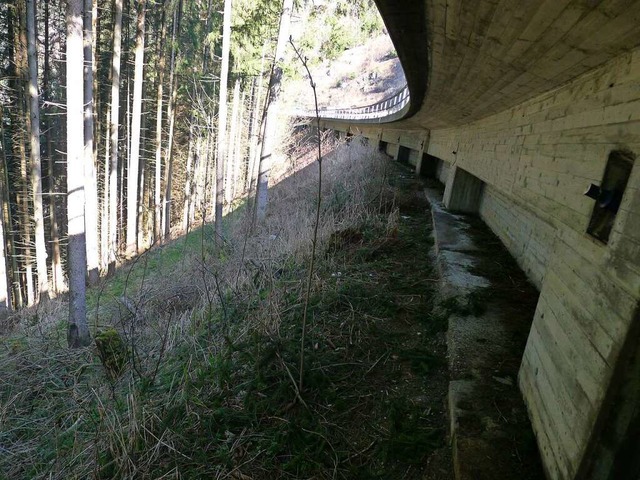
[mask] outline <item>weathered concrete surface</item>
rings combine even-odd
[[[633,170],[607,246],[586,234],[594,202],[582,194],[590,183],[600,184],[609,153],[617,148],[640,153],[640,48],[622,55],[558,88],[502,112],[463,126],[430,131],[424,152],[441,160],[436,169],[437,177],[445,183],[454,167],[464,169],[485,183],[479,214],[504,243],[534,284],[542,291],[518,383],[524,393],[549,478],[572,479],[585,469],[596,453],[612,384],[613,374],[640,301],[640,167]],[[420,138],[420,133],[369,129],[351,125],[346,127],[373,138],[382,134],[399,140]]]
[[[638,454],[640,446],[640,308],[637,309],[635,322],[628,337],[615,371],[613,386],[610,390],[610,399],[601,418],[604,426],[600,431],[600,437],[596,443],[595,453],[586,464],[584,470],[584,478],[604,480],[635,479],[640,468],[640,458]]]
[[[505,110],[561,85],[640,45],[640,1],[530,0],[524,2],[520,0],[375,0],[386,24],[403,66],[411,92],[413,116],[397,125],[401,129],[436,129],[463,125]]]
[[[462,216],[452,214],[446,211],[441,202],[442,194],[438,189],[427,188],[425,191],[431,206],[431,212],[434,228],[434,246],[436,254],[436,258],[441,280],[441,295],[446,298],[452,298],[456,297],[463,298],[476,289],[489,286],[488,282],[483,276],[472,273],[472,269],[476,264],[475,260],[465,253],[479,250],[471,239],[465,232]]]
[[[640,168],[634,167],[608,245],[598,242],[586,233],[594,203],[582,194],[589,183],[600,184],[609,153],[619,149],[640,153],[640,50],[635,50],[559,88],[501,113],[459,128],[432,131],[428,152],[451,166],[463,168],[486,183],[479,214],[501,239],[541,291],[541,297],[523,360],[519,382],[525,396],[549,477],[563,479],[575,479],[586,466],[596,445],[615,367],[634,318],[640,295]]]
[[[387,141],[391,151],[402,145],[440,159],[435,175],[445,184],[454,169],[461,168],[485,183],[478,213],[504,243],[541,293],[520,372],[519,385],[525,397],[549,479],[597,478],[587,473],[595,456],[603,454],[601,444],[614,392],[622,388],[614,375],[635,322],[640,298],[640,169],[636,161],[607,245],[586,234],[595,202],[582,194],[590,183],[600,184],[610,151],[618,150],[640,153],[640,0],[534,0],[530,1],[498,0],[376,0],[404,67],[412,94],[411,117],[382,127],[335,123],[323,125]]]
[[[482,196],[484,184],[481,180],[462,169],[458,167],[454,166],[448,176],[445,188],[443,202],[445,207],[449,210],[454,212],[469,213],[478,213]]]
[[[450,376],[448,400],[451,442],[455,476],[459,480],[478,480],[535,479],[543,478],[532,430],[516,381],[520,361],[535,308],[537,293],[515,266],[515,262],[505,261],[508,255],[496,240],[487,246],[486,235],[478,221],[472,227],[469,217],[453,214],[444,210],[441,203],[442,193],[436,189],[427,189],[426,193],[431,206],[436,255],[441,276],[441,309],[449,315],[447,336]],[[500,260],[500,268],[485,270],[487,261]],[[500,281],[496,276],[507,276],[516,280],[506,283]]]

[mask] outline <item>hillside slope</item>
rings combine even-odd
[[[334,61],[325,60],[312,69],[312,75],[317,87],[319,106],[323,108],[340,108],[372,104],[392,95],[404,86],[406,82],[402,68],[392,43],[388,35],[380,35],[370,39],[363,45],[345,51]],[[290,105],[294,107],[313,109],[313,97],[307,78],[288,82],[285,88]]]
[[[316,204],[317,164],[313,162],[314,146],[304,143],[289,162],[291,175],[272,188],[268,221],[250,233],[243,205],[225,217],[225,246],[215,247],[211,225],[140,257],[90,292],[91,329],[96,343],[87,349],[69,350],[64,342],[67,304],[59,298],[23,317],[12,333],[0,339],[0,479],[160,478],[317,479],[424,479],[434,452],[446,451],[444,402],[447,380],[444,319],[432,313],[435,275],[429,255],[414,255],[428,250],[432,240],[424,218],[428,209],[418,181],[359,139],[343,145],[325,143],[324,177],[316,268],[312,276],[307,333],[302,342],[301,327]]]

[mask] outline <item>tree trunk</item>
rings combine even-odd
[[[202,209],[203,215],[203,221],[208,220],[207,212],[211,212],[210,218],[214,220],[215,212],[215,204],[217,196],[217,182],[216,184],[217,172],[215,166],[217,162],[216,155],[216,147],[215,143],[214,126],[215,120],[212,115],[209,120],[208,134],[206,147],[206,159],[204,172],[203,201],[203,205]],[[212,187],[211,195],[208,200],[207,196],[209,193],[207,188]]]
[[[8,288],[7,264],[6,259],[6,247],[4,227],[4,222],[0,215],[0,314],[4,314],[11,309],[10,294]],[[0,185],[0,196],[1,194],[2,187]]]
[[[264,132],[261,151],[256,199],[256,217],[259,222],[265,220],[268,198],[268,185],[274,147],[277,122],[277,110],[282,74],[281,62],[283,61],[286,44],[288,40],[291,15],[293,0],[284,0],[275,55],[269,82],[269,95],[263,115],[263,128]]]
[[[127,179],[127,208],[126,253],[129,258],[133,257],[137,252],[137,223],[139,202],[138,197],[139,167],[142,105],[142,92],[144,57],[145,29],[145,15],[146,9],[145,0],[139,0],[135,54],[134,87],[131,126],[131,143]]]
[[[100,21],[98,9],[98,0],[91,0],[92,37],[91,47],[93,90],[93,102],[94,106],[93,110],[94,124],[93,142],[94,150],[94,163],[96,171],[96,200],[99,209],[99,194],[97,190],[98,147],[100,142],[102,131],[102,108],[101,97],[99,89],[98,74],[98,66],[100,50]]]
[[[4,212],[5,198],[5,186],[3,185],[5,176],[0,175],[0,201],[4,207],[0,211],[0,313],[5,313],[10,310],[12,305],[11,301],[10,280],[11,279],[7,265],[7,254],[6,250],[7,242],[5,238],[5,217]],[[4,133],[3,122],[0,122],[0,149],[2,153],[2,162],[1,167],[5,170],[7,165],[5,140]],[[0,105],[0,118],[3,118],[4,111]]]
[[[210,54],[210,42],[203,42],[203,53],[202,76],[206,75],[208,66],[208,62]],[[212,0],[207,0],[206,18],[205,25],[205,32],[209,32],[213,4]]]
[[[171,95],[169,101],[167,112],[167,116],[169,123],[169,128],[168,143],[165,156],[166,160],[166,167],[165,171],[166,175],[165,191],[162,218],[163,224],[163,238],[170,238],[171,218],[172,194],[173,166],[173,157],[172,153],[175,122],[175,113],[177,94],[176,61],[176,37],[178,32],[181,19],[182,9],[182,1],[180,1],[177,9],[174,13],[174,19],[172,29],[171,56],[170,65],[170,77],[169,82]]]
[[[66,288],[61,259],[60,244],[57,221],[57,213],[55,197],[54,152],[54,148],[52,139],[54,135],[54,125],[57,125],[56,120],[53,121],[44,113],[43,121],[45,132],[47,159],[48,194],[49,214],[49,227],[51,247],[51,285],[53,292],[57,294]],[[44,5],[44,58],[43,81],[43,88],[42,92],[43,102],[46,106],[51,97],[50,84],[50,46],[49,42],[50,18],[49,0],[45,0]]]
[[[175,117],[175,104],[177,93],[177,87],[175,77],[171,89],[171,96],[169,100],[168,116],[169,124],[168,145],[166,151],[166,176],[165,191],[162,218],[163,224],[163,238],[170,239],[171,219],[172,193],[173,167],[173,159],[172,150],[174,137]]]
[[[183,218],[182,227],[184,232],[188,233],[190,214],[189,216],[191,201],[192,203],[192,174],[193,156],[196,155],[195,150],[193,145],[194,141],[194,135],[193,131],[194,129],[193,123],[196,120],[192,119],[190,127],[189,142],[187,159],[184,198]]]
[[[153,235],[153,225],[148,224],[147,220],[150,216],[148,212],[153,211],[153,207],[148,208],[151,195],[150,192],[150,179],[148,162],[146,155],[149,139],[147,133],[147,127],[148,115],[141,114],[141,156],[139,174],[139,196],[138,215],[137,222],[138,228],[137,247],[140,252],[147,250],[150,245],[150,241]],[[146,98],[148,84],[143,83],[142,99]],[[145,43],[149,45],[149,30],[147,30]]]
[[[258,158],[260,149],[260,134],[262,127],[262,113],[264,110],[262,103],[262,98],[264,75],[264,67],[266,48],[266,42],[262,49],[260,73],[257,89],[257,94],[253,109],[253,116],[251,129],[250,142],[249,176],[247,188],[249,198],[255,192],[259,162]]]
[[[15,309],[21,309],[24,305],[24,299],[20,279],[21,278],[17,259],[18,255],[16,244],[16,238],[12,215],[11,216],[9,188],[7,188],[2,199],[3,205],[2,215],[8,229],[7,233],[8,247],[11,263],[11,291],[13,294],[13,300],[12,304]],[[3,179],[6,185],[10,185],[8,170],[8,164],[5,157],[4,170],[4,175]],[[0,128],[3,140],[5,137],[4,130],[2,127],[2,122],[0,122]]]
[[[110,195],[110,165],[111,159],[110,144],[111,140],[110,135],[110,121],[105,124],[105,149],[103,177],[103,184],[101,218],[101,260],[102,268],[108,268],[110,261],[110,205],[109,201]],[[109,105],[107,112],[107,117],[111,119],[111,108]]]
[[[256,96],[257,92],[257,78],[253,76],[251,83],[251,89],[249,101],[248,137],[249,147],[246,176],[243,186],[244,194],[245,192],[248,196],[250,193],[251,171],[252,167],[252,159],[255,151],[254,142],[254,138],[256,135],[257,104],[256,106],[257,100]]]
[[[112,74],[111,99],[110,144],[111,156],[108,175],[109,183],[109,270],[112,271],[115,267],[117,248],[117,232],[118,228],[117,219],[118,193],[118,180],[117,176],[118,164],[118,135],[119,119],[120,85],[121,51],[122,24],[123,12],[123,0],[115,0],[115,13],[113,43]]]
[[[7,16],[7,37],[11,45],[9,49],[9,88],[17,93],[9,98],[10,103],[6,113],[9,119],[8,128],[5,134],[5,122],[0,122],[3,135],[3,139],[10,139],[11,146],[7,152],[15,163],[15,157],[19,157],[23,123],[20,117],[23,85],[21,80],[20,59],[21,54],[19,32],[20,27],[18,1],[12,3],[13,8]],[[20,205],[20,194],[22,190],[21,182],[14,182],[13,193],[8,187],[6,192],[7,196],[3,205],[9,233],[13,280],[12,285],[16,308],[22,308],[24,304],[24,296],[19,247],[23,232],[14,228],[15,223],[11,206],[11,202],[15,198],[15,204]],[[5,165],[5,180],[7,186],[11,185],[9,175],[9,161]]]
[[[219,95],[218,120],[217,150],[216,169],[215,222],[216,242],[221,242],[223,236],[222,219],[223,215],[224,193],[224,162],[226,158],[227,99],[227,88],[229,68],[230,43],[231,37],[231,20],[232,0],[225,0],[224,6],[223,29],[222,58]]]
[[[233,178],[234,178],[233,185],[233,199],[237,198],[243,193],[240,189],[239,185],[242,174],[242,170],[246,172],[247,168],[245,165],[245,142],[242,140],[245,134],[244,121],[246,95],[246,91],[242,91],[240,98],[240,102],[238,116],[238,120],[237,137],[235,143],[235,166]]]
[[[156,140],[155,161],[154,196],[154,242],[157,242],[161,237],[161,212],[162,208],[161,201],[161,178],[162,156],[162,131],[163,109],[163,88],[166,63],[165,48],[167,24],[166,19],[167,7],[170,0],[166,0],[163,6],[159,47],[158,74],[156,109]]]
[[[58,217],[55,198],[55,183],[53,179],[55,178],[53,153],[51,149],[51,143],[49,140],[49,154],[50,160],[48,163],[48,175],[50,179],[50,196],[49,200],[50,216],[50,233],[52,245],[52,275],[56,293],[66,290],[66,283],[63,270],[59,228],[57,219]]]
[[[201,173],[202,165],[201,158],[202,160],[202,144],[204,140],[204,137],[201,131],[198,133],[194,133],[194,141],[195,143],[194,148],[193,173],[191,183],[191,196],[189,208],[187,213],[188,217],[188,222],[192,223],[194,219],[193,213],[199,204],[200,198]]]
[[[84,194],[84,141],[79,132],[83,132],[84,120],[82,87],[83,83],[83,0],[67,0],[67,44],[66,55],[67,73],[66,77],[67,107],[67,209],[69,244],[68,249],[69,277],[69,289],[70,293],[68,343],[70,347],[75,348],[88,345],[91,341],[86,316],[85,289],[86,262]]]
[[[99,278],[98,223],[97,177],[94,153],[93,80],[93,11],[92,0],[84,0],[84,88],[83,92],[84,98],[84,157],[85,179],[85,203],[86,239],[86,247],[88,280],[90,285],[96,284]]]
[[[136,242],[138,251],[143,251],[147,248],[145,243],[146,233],[144,218],[146,193],[147,171],[147,166],[143,155],[140,165],[138,177],[139,205],[137,211],[137,217],[136,221],[138,226],[137,238]],[[145,131],[145,118],[143,116],[141,130]],[[142,144],[142,149],[144,152],[144,141]]]
[[[35,16],[35,0],[27,0],[27,51],[29,71],[28,91],[30,119],[31,186],[34,211],[33,215],[35,226],[35,243],[38,284],[37,291],[38,298],[48,298],[49,284],[48,286],[47,257],[44,230],[44,221],[42,199],[42,188],[40,142],[40,116],[38,82],[37,54]]]
[[[15,72],[14,76],[15,84],[13,85],[17,100],[16,109],[12,123],[13,130],[15,155],[19,158],[20,166],[20,179],[18,183],[19,188],[16,196],[19,212],[19,220],[17,224],[20,231],[20,242],[23,260],[22,264],[24,277],[21,283],[26,293],[28,306],[35,304],[35,297],[33,285],[33,268],[32,261],[31,217],[29,211],[29,184],[26,145],[26,133],[30,128],[30,118],[26,111],[25,101],[29,92],[25,91],[28,86],[28,71],[26,23],[26,5],[23,0],[15,1],[14,15],[14,54]]]
[[[191,210],[191,216],[192,222],[195,217],[195,213],[198,212],[201,214],[201,219],[204,223],[207,219],[202,215],[206,208],[207,194],[209,170],[210,139],[211,135],[210,129],[207,126],[198,137],[198,153],[196,159],[196,180],[194,200]]]
[[[232,111],[228,145],[226,171],[226,178],[225,195],[227,204],[230,204],[234,198],[234,177],[237,159],[236,156],[236,145],[238,125],[238,114],[240,99],[240,80],[236,78],[234,89],[232,104]]]
[[[110,149],[111,141],[111,103],[107,101],[105,104],[106,109],[105,116],[106,120],[103,125],[104,133],[104,151],[101,210],[101,247],[100,251],[101,255],[101,268],[108,270],[110,262],[110,241],[111,237],[110,226],[110,173],[111,153]],[[113,68],[108,68],[107,83],[112,85]],[[115,0],[112,4],[115,10]],[[114,19],[114,29],[115,27],[115,17]],[[113,62],[113,52],[111,61]],[[95,91],[100,93],[100,90]]]

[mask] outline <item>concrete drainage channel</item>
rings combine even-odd
[[[537,301],[538,294],[499,241],[479,219],[446,211],[441,204],[442,190],[434,183],[425,189],[433,220],[434,247],[441,279],[439,306],[448,317],[448,347],[450,378],[448,401],[450,420],[450,433],[455,479],[462,480],[543,479],[543,475],[536,443],[517,384],[517,375]]]

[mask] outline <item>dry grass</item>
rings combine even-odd
[[[95,348],[74,351],[66,349],[66,304],[63,298],[54,300],[34,311],[23,311],[9,334],[0,339],[0,478],[12,479],[131,478],[183,478],[179,470],[189,467],[191,478],[197,478],[201,459],[196,452],[180,450],[190,432],[164,428],[176,413],[171,409],[179,404],[183,416],[197,415],[199,394],[190,390],[208,385],[210,396],[225,390],[224,351],[231,345],[237,345],[256,335],[277,338],[284,319],[299,302],[291,299],[300,292],[301,278],[298,274],[310,249],[312,229],[316,170],[304,141],[280,168],[280,182],[272,189],[267,223],[251,230],[245,204],[228,215],[225,228],[227,242],[221,251],[213,249],[212,230],[208,225],[173,243],[143,255],[89,294],[90,318],[93,333],[114,327],[125,341],[129,363],[125,373],[112,381],[106,373]],[[319,251],[324,252],[333,232],[387,222],[377,214],[391,201],[383,158],[357,138],[346,146],[325,138],[326,157]],[[246,478],[222,461],[218,467],[205,464],[207,478]],[[235,434],[224,432],[230,456],[238,455],[239,441]],[[256,452],[243,452],[242,459],[261,453]],[[182,467],[165,463],[183,459]],[[319,294],[322,281],[317,282],[313,293]],[[214,370],[219,378],[203,378]]]

